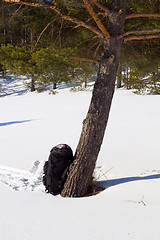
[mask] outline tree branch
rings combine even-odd
[[[52,23],[58,19],[56,18],[57,19],[53,19],[52,21],[47,24],[38,37],[33,49],[32,50],[33,52],[36,47],[40,39],[43,34]]]
[[[47,4],[35,3],[30,2],[26,2],[19,0],[2,0],[2,1],[10,3],[13,3],[17,4],[30,6],[35,7],[40,7],[54,9],[56,8],[56,6]]]
[[[129,31],[123,34],[122,37],[125,37],[129,35],[138,34],[143,34],[152,33],[150,34],[155,33],[159,33],[160,31],[160,29],[146,29],[144,30],[139,30]]]
[[[38,3],[26,2],[19,0],[2,0],[5,2],[14,3],[22,5],[32,6],[33,7],[46,8],[50,9],[54,11],[62,18],[75,24],[79,26],[86,27],[84,28],[88,29],[93,32],[97,35],[101,37],[102,39],[103,37],[103,33],[98,29],[80,20],[69,15],[66,15],[61,12],[60,9],[57,8],[56,5],[44,4]]]
[[[88,29],[96,34],[102,38],[103,38],[103,33],[102,35],[101,31],[98,31],[100,30],[96,28],[91,25],[87,24],[84,22],[76,18],[72,17],[68,15],[63,15],[62,18],[66,20],[70,21],[76,24],[76,25],[86,27],[84,28]]]
[[[20,5],[18,9],[15,11],[14,12],[11,17],[9,21],[10,24],[11,20],[14,16],[21,8],[23,6]]]
[[[106,39],[109,39],[110,37],[110,35],[106,28],[105,28],[103,24],[98,17],[91,5],[88,0],[83,0],[84,4],[85,4],[86,8],[94,20],[98,27],[104,35]]]
[[[160,34],[147,34],[145,35],[134,35],[128,36],[124,38],[124,42],[130,41],[133,40],[140,40],[151,39],[160,38]]]
[[[143,17],[160,17],[160,14],[154,13],[156,14],[152,13],[154,14],[142,13],[137,13],[139,14],[134,14],[126,15],[125,19],[129,19]]]
[[[92,2],[99,8],[104,11],[106,16],[107,16],[110,10],[102,5],[103,4],[98,3],[97,0],[91,0],[91,2]]]

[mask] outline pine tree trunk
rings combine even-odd
[[[57,83],[53,83],[53,88],[54,90],[57,89]]]
[[[73,163],[70,168],[70,171],[68,177],[61,194],[64,197],[81,197],[86,195],[89,187],[92,181],[92,177],[98,155],[103,139],[108,119],[113,95],[115,87],[115,83],[118,66],[122,40],[119,36],[123,34],[125,12],[126,6],[126,0],[112,0],[112,6],[109,21],[108,30],[111,36],[109,40],[104,39],[104,46],[103,55],[99,65],[99,70],[96,82],[95,83],[92,97],[89,109],[86,118],[83,122],[83,126],[81,136],[76,150],[75,159]],[[118,15],[119,10],[122,10],[122,14]]]
[[[36,90],[35,87],[35,79],[34,75],[32,75],[31,84],[31,92],[34,92]]]
[[[6,42],[6,29],[5,16],[5,5],[3,4],[5,4],[2,0],[2,17],[3,31],[3,43],[5,46]]]
[[[117,82],[117,89],[122,87],[122,80],[121,82],[122,76],[122,68],[120,63],[119,65],[118,71]]]
[[[117,88],[121,88],[122,87],[121,80],[119,79],[117,79]]]
[[[128,64],[126,67],[126,73],[127,85],[127,89],[130,90],[131,88],[129,80],[129,75],[128,68]]]
[[[84,84],[85,90],[87,87],[87,78],[85,78]]]

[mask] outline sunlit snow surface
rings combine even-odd
[[[0,239],[7,240],[49,240],[58,239],[79,240],[83,239],[90,240],[108,239],[113,240],[160,240],[160,234],[160,135],[160,96],[138,96],[124,89],[116,90],[114,97],[107,129],[95,170],[95,177],[106,189],[98,195],[92,197],[72,199],[46,194],[42,183],[43,165],[48,158],[49,152],[54,145],[61,143],[67,143],[75,151],[80,135],[83,120],[87,112],[91,96],[91,88],[83,92],[72,92],[62,86],[57,90],[58,94],[52,95],[46,93],[30,93],[21,81],[28,81],[24,78],[12,78],[7,81],[1,78],[0,109],[0,202]]]

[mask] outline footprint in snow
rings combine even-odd
[[[35,161],[31,170],[29,171],[27,171],[20,169],[13,168],[5,166],[0,166],[0,181],[7,185],[13,189],[17,191],[41,191],[43,192],[44,191],[44,187],[42,183],[43,168],[44,162],[36,161]]]

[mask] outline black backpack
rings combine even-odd
[[[45,191],[54,195],[60,194],[67,177],[68,172],[70,164],[73,162],[73,153],[71,148],[66,144],[60,144],[54,147],[53,147],[50,153],[48,161],[45,162],[44,169],[43,183],[45,186]]]

